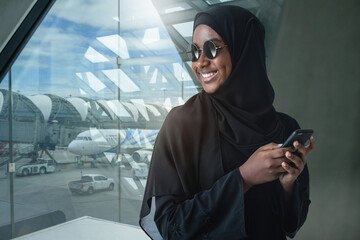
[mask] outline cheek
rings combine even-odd
[[[230,65],[225,63],[226,62],[221,62],[223,63],[219,65],[219,70],[221,74],[222,80],[225,81],[227,80],[231,73],[232,69],[231,63]]]
[[[232,67],[230,63],[230,66],[227,66],[226,72],[227,76],[226,74],[226,79],[228,79],[232,71]]]
[[[228,49],[224,49],[224,51],[222,57],[220,62],[219,60],[219,67],[220,65],[223,72],[224,81],[226,81],[229,77],[232,71],[232,64],[230,54],[228,51]]]
[[[196,66],[194,65],[196,65],[193,61],[192,64],[192,69],[196,76]]]
[[[225,78],[224,81],[226,81],[229,77],[232,71],[232,66],[230,58],[228,59],[227,60],[222,62],[223,66],[222,64],[223,69],[222,67],[223,71],[223,77]]]

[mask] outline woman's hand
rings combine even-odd
[[[285,192],[287,199],[291,194],[294,182],[303,170],[305,166],[307,157],[309,153],[315,149],[315,140],[311,136],[309,145],[305,146],[296,141],[293,144],[294,148],[290,151],[286,151],[285,155],[287,159],[286,161],[282,162],[281,166],[286,171],[279,176],[280,182]],[[294,152],[295,151],[299,154],[295,154]]]
[[[254,185],[269,182],[279,178],[282,175],[288,171],[283,167],[282,168],[282,163],[286,161],[285,153],[292,150],[292,147],[284,148],[280,148],[279,144],[271,143],[261,147],[255,151],[245,163],[239,168],[244,184],[244,193]],[[284,176],[284,177],[285,182],[290,181],[285,179],[289,178]]]

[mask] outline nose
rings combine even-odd
[[[68,146],[68,151],[75,154],[78,154],[78,151],[77,151],[79,147],[78,148],[78,144],[74,141],[72,141]]]
[[[209,65],[210,62],[208,58],[205,56],[204,51],[201,51],[200,54],[199,58],[196,62],[196,67],[198,68],[202,68],[208,65]]]

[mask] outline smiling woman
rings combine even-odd
[[[201,24],[195,29],[193,37],[193,41],[196,46],[203,46],[201,51],[199,51],[197,58],[192,63],[192,68],[197,77],[201,83],[204,89],[208,93],[215,93],[224,83],[228,78],[232,70],[232,66],[230,54],[228,48],[224,47],[226,44],[218,34],[211,28],[205,24]],[[214,53],[211,59],[206,53],[212,46]],[[219,45],[220,46],[216,46],[215,43]],[[195,50],[194,46],[192,49]]]
[[[304,146],[295,141],[292,146],[281,148],[277,143],[281,143],[299,126],[296,120],[285,114],[276,112],[273,106],[274,91],[268,79],[265,65],[264,28],[261,22],[250,12],[240,7],[227,5],[214,7],[195,15],[193,41],[189,52],[193,70],[205,90],[191,98],[183,105],[173,109],[168,115],[158,135],[153,154],[140,217],[140,224],[146,233],[154,239],[218,239],[285,240],[287,236],[294,237],[306,219],[309,203],[309,176],[306,164],[307,155],[315,148],[314,138],[310,140],[310,145]],[[299,156],[292,154],[297,151],[301,152]]]

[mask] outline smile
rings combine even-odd
[[[204,82],[206,82],[210,81],[213,77],[214,76],[219,72],[217,71],[213,72],[205,73],[200,73],[202,77]]]

